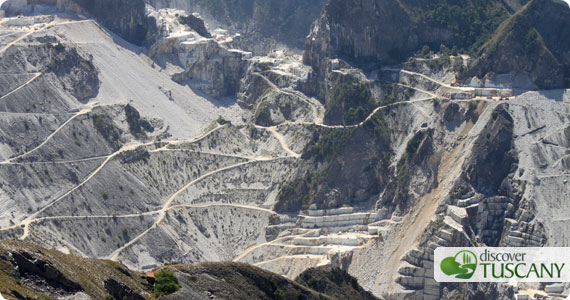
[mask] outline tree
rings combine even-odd
[[[170,271],[165,270],[156,274],[155,279],[155,296],[170,294],[175,292],[181,288],[178,279],[174,274],[174,273]]]
[[[453,56],[457,56],[458,54],[458,49],[456,45],[455,44],[452,48],[451,53]]]
[[[430,51],[430,47],[428,45],[424,45],[421,51],[420,52],[419,56],[424,58],[427,57]]]
[[[448,56],[450,55],[450,51],[448,47],[443,44],[441,44],[440,47],[440,53],[444,56]]]
[[[285,293],[282,289],[278,288],[274,291],[273,298],[273,299],[278,300],[286,300],[287,298]]]

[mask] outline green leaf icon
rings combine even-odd
[[[443,273],[449,276],[455,275],[456,278],[464,279],[468,279],[472,277],[475,271],[477,264],[477,259],[474,253],[466,250],[462,250],[454,256],[448,257],[442,260],[440,267]]]

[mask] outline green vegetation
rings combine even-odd
[[[390,149],[391,140],[390,142],[391,134],[391,130],[388,124],[385,119],[381,114],[377,113],[364,124],[364,128],[373,134],[377,141],[377,144],[383,146],[381,150],[379,150],[380,159],[382,163],[381,166],[387,167],[391,158],[392,153]]]
[[[105,300],[116,300],[116,298],[110,295],[109,295],[105,297]]]
[[[155,275],[156,278],[155,285],[154,295],[158,297],[158,296],[170,294],[175,292],[181,288],[178,279],[174,274],[174,273],[170,271],[165,270],[160,272]]]
[[[43,292],[26,285],[19,272],[8,258],[10,253],[17,249],[19,253],[29,253],[37,263],[50,265],[57,271],[51,275],[61,272],[58,281],[69,279],[78,284],[84,293],[95,299],[111,299],[104,286],[105,280],[112,278],[122,283],[138,294],[147,299],[151,297],[145,280],[141,273],[126,270],[123,266],[116,262],[105,260],[91,259],[65,254],[53,249],[48,249],[25,242],[7,240],[0,243],[0,292],[6,299],[54,299]]]
[[[351,75],[347,76],[340,76],[333,85],[331,101],[326,114],[332,111],[332,109],[338,106],[342,107],[344,111],[344,124],[349,125],[354,125],[364,120],[375,108],[374,100],[371,92],[367,84],[359,81]]]
[[[424,45],[420,52],[418,56],[424,58],[429,58],[433,55],[433,51],[431,51],[429,45]]]
[[[421,143],[424,139],[426,134],[426,131],[418,131],[410,140],[407,145],[406,150],[406,154],[410,157],[417,153],[418,150]]]
[[[475,75],[480,76],[484,73],[492,72],[499,73],[509,70],[515,73],[527,73],[539,89],[549,89],[569,86],[570,82],[569,70],[570,64],[570,56],[565,53],[568,49],[567,44],[559,42],[569,40],[568,31],[559,29],[568,27],[563,20],[567,18],[567,13],[555,11],[550,5],[554,5],[549,1],[531,1],[528,5],[502,23],[487,42],[476,53],[480,58],[466,75],[468,76]],[[514,52],[525,57],[517,59],[508,59]],[[548,15],[552,14],[552,23],[541,21]],[[543,24],[538,27],[538,23]]]
[[[317,142],[313,144],[309,144],[304,151],[305,155],[316,158],[319,161],[324,162],[329,162],[337,156],[341,152],[344,147],[349,141],[353,135],[354,129],[350,128],[335,129],[331,128],[324,128]]]
[[[121,133],[120,129],[117,128],[113,123],[113,122],[109,116],[98,114],[93,114],[92,117],[92,121],[95,128],[108,142],[116,148],[120,147],[119,146],[119,141]]]
[[[526,54],[531,54],[537,50],[534,49],[536,49],[540,40],[540,36],[537,30],[534,27],[529,30],[525,36],[524,41],[523,47]]]
[[[382,93],[379,100],[378,106],[382,106],[390,104],[395,102],[402,101],[406,101],[410,99],[415,91],[409,88],[396,85],[392,83],[383,83],[381,87]]]
[[[280,191],[277,197],[277,202],[275,208],[276,211],[282,212],[297,211],[301,209],[308,209],[318,194],[320,187],[326,183],[327,178],[326,176],[327,172],[326,170],[315,175],[311,174],[307,174],[305,177],[296,179],[290,183],[283,186]]]
[[[512,32],[515,26],[516,22],[516,18],[511,17],[507,21],[502,23],[491,38],[483,44],[478,49],[474,49],[474,51],[477,50],[476,56],[480,56],[484,53],[492,54],[498,49],[500,44],[504,41],[508,34]]]
[[[352,276],[350,276],[350,282],[351,286],[355,289],[358,289],[359,287],[359,286],[357,278],[356,278]]]
[[[456,56],[459,54],[459,51],[456,45],[455,44],[451,50],[451,55]]]
[[[314,289],[317,285],[318,283],[318,279],[312,276],[310,276],[308,280],[306,282],[309,287]],[[299,278],[298,279],[299,281]]]
[[[341,167],[337,161],[337,157],[356,155],[353,153],[343,154],[344,148],[353,138],[356,133],[359,136],[364,136],[367,142],[374,142],[378,149],[375,153],[380,163],[378,165],[379,168],[386,168],[389,164],[392,152],[390,146],[391,130],[381,110],[370,118],[363,126],[356,128],[324,128],[318,138],[312,143],[308,144],[304,151],[303,159],[314,159],[319,162],[324,166],[315,172],[310,172],[299,178],[283,186],[277,197],[277,203],[275,207],[276,211],[296,211],[300,209],[307,209],[313,203],[315,199],[321,199],[324,193],[328,192],[327,187],[333,184],[336,179],[337,170]],[[357,142],[361,143],[363,141],[359,140]]]
[[[417,132],[408,142],[406,147],[406,151],[403,156],[399,162],[397,167],[396,178],[397,185],[396,196],[400,201],[404,201],[408,198],[410,175],[410,165],[412,160],[418,153],[419,148],[421,144],[428,136],[432,134],[433,128],[428,130],[422,130]]]
[[[311,268],[300,274],[295,280],[296,282],[319,292],[328,294],[335,299],[368,300],[378,299],[364,290],[359,284],[357,279],[350,275],[345,271],[338,268],[327,267],[321,267]]]
[[[407,197],[409,190],[410,173],[408,157],[403,157],[399,162],[397,167],[396,178],[397,185],[396,196],[397,199],[407,199]]]
[[[277,288],[274,293],[273,295],[273,299],[278,300],[286,300],[287,298],[285,293],[282,289],[278,288]]]
[[[270,111],[269,102],[263,101],[265,102],[260,103],[255,113],[255,122],[257,125],[266,126],[271,126],[272,124],[271,113]]]
[[[438,0],[434,1],[426,1],[424,7],[418,12],[420,20],[432,25],[448,29],[455,34],[458,47],[463,50],[460,52],[468,52],[472,53],[480,47],[491,37],[493,33],[502,22],[507,19],[509,15],[506,9],[496,1],[490,0],[472,0],[470,6],[467,1],[457,0]]]

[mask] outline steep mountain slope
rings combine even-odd
[[[570,36],[570,9],[567,4],[558,1],[536,0],[529,3],[522,9],[502,24],[493,37],[480,51],[480,57],[463,77],[476,76],[482,77],[491,72],[499,74],[512,72],[515,78],[514,83],[515,87],[531,89],[546,89],[570,87]],[[542,22],[547,16],[550,22]]]
[[[386,299],[511,299],[516,290],[510,285],[486,284],[466,285],[438,284],[433,278],[433,250],[440,246],[523,246],[566,245],[569,214],[562,196],[568,194],[568,134],[570,95],[567,90],[530,91],[514,89],[512,77],[481,68],[483,78],[460,77],[473,66],[484,66],[486,55],[472,58],[465,53],[485,48],[500,22],[547,12],[558,7],[555,1],[534,0],[517,13],[524,1],[331,1],[313,28],[303,57],[278,50],[260,57],[236,48],[240,37],[214,28],[198,16],[178,10],[146,7],[145,17],[156,20],[158,35],[150,44],[140,48],[114,34],[91,16],[83,16],[45,4],[36,6],[34,14],[0,19],[0,98],[2,141],[0,171],[0,238],[21,239],[80,256],[106,258],[139,270],[151,270],[167,263],[245,262],[302,282],[320,292],[342,295],[361,291],[341,269],[349,272],[367,292]],[[190,287],[170,297],[210,297],[213,289],[222,297],[240,292],[238,286],[247,285],[259,298],[317,294],[295,283],[242,264],[172,267]],[[550,27],[537,26],[537,34],[552,53],[559,51],[546,37]],[[129,22],[130,14],[119,14],[127,32],[135,32],[139,22]],[[409,40],[393,32],[400,29],[416,38]],[[533,71],[538,80],[550,80],[547,75]],[[323,275],[323,266],[331,266],[332,274]],[[277,291],[275,282],[283,283],[287,290]],[[390,52],[387,42],[400,48]]]
[[[10,241],[1,241],[0,246],[0,291],[3,296],[9,299],[57,299],[63,297],[76,297],[80,299],[103,299],[110,294],[116,296],[120,294],[129,295],[128,299],[147,299],[151,297],[152,289],[144,278],[143,274],[129,270],[116,262],[78,257],[64,254],[56,250],[46,249],[29,243]]]
[[[403,45],[394,41],[384,44],[374,42],[397,37],[394,30],[365,30],[358,24],[373,24],[362,20],[374,20],[376,16],[394,14],[396,20],[388,21],[386,29],[402,20],[414,20],[412,10],[403,3],[383,2],[384,7],[376,7],[378,14],[361,8],[375,7],[371,3],[354,7],[332,1],[316,24],[308,39],[304,60],[314,68],[308,79],[314,84],[302,89],[323,97],[327,106],[336,107],[339,89],[347,90],[339,76],[352,76],[353,86],[361,91],[349,91],[341,103],[349,108],[328,122],[346,123],[346,113],[355,108],[369,112],[370,103],[380,103],[377,92],[388,90],[374,80],[397,81],[400,87],[407,84],[415,90],[406,99],[419,92],[441,98],[467,93],[468,105],[463,107],[460,100],[445,104],[428,97],[425,101],[434,103],[434,107],[420,110],[426,119],[412,113],[397,113],[398,101],[385,107],[391,115],[376,114],[388,123],[391,170],[366,161],[367,169],[357,171],[361,175],[342,178],[366,159],[380,156],[386,146],[365,147],[376,143],[368,136],[351,139],[351,134],[329,136],[316,148],[333,149],[332,160],[325,161],[322,169],[305,177],[282,190],[281,200],[291,208],[291,199],[307,208],[311,203],[324,210],[343,202],[362,207],[368,197],[375,199],[379,222],[368,224],[368,230],[381,233],[382,239],[357,248],[350,254],[341,255],[336,263],[343,265],[367,288],[386,297],[437,299],[441,297],[457,297],[454,286],[437,284],[433,279],[432,250],[439,246],[497,245],[514,246],[543,245],[558,240],[548,238],[556,233],[544,227],[555,227],[545,213],[540,217],[531,209],[543,201],[553,204],[555,197],[530,196],[534,180],[521,174],[540,173],[534,163],[519,161],[518,156],[530,157],[514,132],[521,131],[534,135],[545,129],[548,134],[561,134],[565,125],[534,126],[526,123],[518,108],[522,107],[547,120],[552,109],[560,114],[556,117],[567,123],[567,92],[562,90],[543,94],[552,101],[542,103],[540,94],[523,94],[502,105],[476,97],[479,92],[483,95],[499,84],[495,95],[505,92],[504,86],[517,86],[514,78],[507,78],[502,84],[492,76],[480,86],[462,87],[457,85],[453,75],[461,75],[453,65],[464,65],[463,58],[451,56],[443,50],[437,55],[447,57],[443,62],[438,57],[410,58],[401,68],[367,66],[369,70],[364,78],[351,68],[369,63],[389,62],[388,51],[379,45]],[[543,19],[551,15],[546,11],[559,9],[558,15],[570,11],[566,5],[553,1],[531,2],[500,26],[483,49],[497,39],[506,24],[528,14]],[[556,63],[553,75],[534,71],[531,67],[536,56],[530,56],[506,67],[499,72],[520,74],[521,67],[533,74],[531,81],[548,83],[561,77]],[[565,178],[568,172],[559,173],[557,165],[564,160],[564,153],[550,153],[549,146],[539,145],[545,162],[541,165],[546,173]],[[482,57],[472,64],[487,71],[496,70],[483,51]],[[418,16],[435,33],[429,18],[442,12],[427,10]],[[489,293],[487,285],[469,287],[471,297]],[[457,28],[446,41],[460,45],[463,30]],[[504,44],[517,57],[523,57],[523,48]],[[356,187],[365,187],[371,178],[377,190],[363,189],[354,194]],[[444,13],[444,24],[453,24],[453,13]],[[405,53],[422,44],[414,44],[394,52]],[[508,297],[509,291],[499,286],[500,293],[495,298]],[[265,267],[281,270],[283,266],[273,263]],[[446,43],[445,36],[427,39]],[[545,29],[555,41],[555,30]],[[377,91],[371,101],[367,90]],[[560,25],[569,20],[556,17]],[[566,50],[563,42],[554,47]],[[369,257],[381,258],[371,264]],[[366,121],[356,126],[355,134]],[[544,24],[535,20],[526,24]],[[372,34],[365,39],[358,34]],[[311,183],[305,178],[319,178]],[[480,62],[488,62],[485,68]],[[544,111],[541,105],[549,105]],[[551,186],[558,192],[565,192]]]
[[[5,241],[0,243],[0,293],[9,299],[58,299],[62,297],[76,299],[104,299],[111,296],[115,299],[156,299],[151,295],[155,287],[146,275],[129,269],[118,263],[106,260],[88,259],[64,254],[55,250],[50,250],[27,243]],[[156,275],[162,270],[172,270],[178,278],[181,286],[179,290],[171,295],[163,296],[159,299],[231,299],[289,299],[293,297],[303,297],[303,299],[351,299],[358,294],[367,295],[355,281],[349,288],[337,280],[328,281],[327,289],[319,293],[305,286],[286,279],[280,276],[252,266],[234,263],[206,263],[197,265],[181,265],[171,266],[155,271]],[[350,277],[346,272],[338,270],[318,272],[320,278]],[[377,299],[368,295],[367,299]]]
[[[564,79],[569,48],[567,44],[568,6],[558,1],[531,1],[520,11],[514,10],[526,2],[508,3],[497,1],[437,1],[433,2],[417,1],[333,1],[326,6],[320,18],[316,21],[305,46],[303,61],[314,69],[311,84],[304,88],[306,92],[328,99],[329,95],[323,83],[333,81],[328,77],[331,69],[329,59],[339,58],[369,70],[380,64],[395,64],[403,61],[413,53],[427,47],[436,50],[443,44],[449,49],[456,48],[459,52],[472,54],[477,59],[467,72],[461,72],[460,79],[467,83],[473,75],[482,78],[490,71],[499,74],[513,72],[512,79],[517,86],[529,89],[543,88],[560,88],[565,86]],[[550,66],[556,71],[550,80],[545,72]],[[554,19],[547,25],[540,21],[548,16]],[[547,40],[542,42],[541,31],[545,34]],[[540,27],[535,34],[533,25]],[[530,73],[530,78],[524,77]]]
[[[218,0],[214,1],[194,0],[149,0],[150,4],[157,8],[169,7],[182,9],[188,12],[198,12],[206,18],[211,25],[218,24],[223,28],[235,30],[241,34],[238,44],[245,50],[252,51],[257,55],[267,54],[275,45],[283,44],[293,48],[301,49],[304,43],[312,22],[316,19],[327,2],[326,0],[304,1],[297,0],[277,1],[240,0],[236,1]]]
[[[340,269],[334,269],[329,266],[313,268],[302,273],[296,280],[297,281],[318,291],[339,299],[345,298],[357,300],[372,300],[376,298],[369,293],[363,290],[358,284],[357,279],[348,274]]]
[[[148,17],[145,10],[145,0],[139,0],[105,1],[67,0],[25,0],[21,1],[8,1],[3,8],[10,14],[34,13],[38,9],[40,10],[46,6],[57,6],[58,9],[72,11],[90,16],[96,19],[102,24],[126,40],[137,45],[141,45],[151,43],[156,37],[158,33],[156,24],[156,20]]]
[[[416,1],[338,1],[332,0],[326,7],[320,18],[316,21],[306,42],[303,62],[313,67],[312,84],[307,88],[307,92],[317,95],[321,98],[329,98],[323,85],[324,81],[330,81],[328,75],[331,67],[327,59],[339,58],[353,63],[357,66],[366,66],[370,68],[378,64],[392,64],[400,62],[424,46],[439,49],[440,45],[445,44],[450,48],[454,46],[468,50],[474,43],[478,43],[502,21],[508,16],[507,9],[496,1],[438,1],[434,2]]]
[[[65,0],[67,1],[58,0],[58,7],[67,10],[79,7],[81,12],[85,12],[97,19],[100,23],[126,40],[137,45],[150,44],[155,40],[158,33],[156,26],[156,21],[146,15],[144,0],[112,1],[99,1],[95,2],[86,0]]]

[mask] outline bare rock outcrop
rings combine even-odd
[[[182,11],[170,10],[159,10],[151,13],[158,21],[160,25],[161,38],[151,46],[149,51],[151,56],[159,66],[163,67],[167,73],[171,75],[173,80],[181,84],[186,84],[212,97],[217,97],[234,95],[239,91],[240,80],[245,73],[247,66],[247,60],[252,54],[236,49],[232,49],[213,37],[201,26],[196,27],[198,22],[203,25],[203,21],[196,16],[186,14]],[[196,21],[188,23],[189,18]]]
[[[57,6],[63,9],[88,13],[96,19],[103,25],[126,40],[137,45],[149,45],[158,37],[158,31],[155,20],[147,15],[145,6],[146,4],[144,0],[99,0],[95,1],[89,0],[57,0]],[[54,2],[48,0],[46,2]]]

